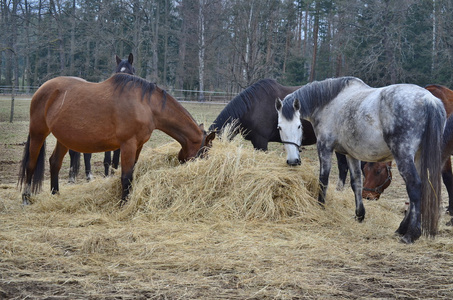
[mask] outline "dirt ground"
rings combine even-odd
[[[354,221],[353,195],[349,188],[341,192],[335,190],[336,171],[333,167],[328,201],[324,211],[315,204],[304,214],[279,220],[259,219],[186,218],[176,217],[160,218],[146,211],[127,216],[116,206],[115,189],[119,182],[118,175],[103,179],[102,153],[93,157],[95,180],[87,184],[81,174],[76,185],[67,185],[68,158],[59,176],[63,185],[60,197],[48,195],[49,180],[44,181],[42,198],[29,207],[23,207],[16,184],[28,123],[21,120],[12,124],[0,121],[0,299],[318,299],[323,298],[364,299],[453,299],[453,236],[452,227],[445,224],[452,218],[443,214],[439,232],[435,239],[423,237],[412,245],[402,244],[394,233],[403,216],[401,209],[406,198],[405,186],[395,169],[393,183],[379,201],[366,201],[367,216],[362,224]],[[316,149],[307,146],[302,155],[308,159],[304,163],[317,169]],[[280,145],[275,145],[269,157],[284,160]],[[112,201],[101,201],[97,198],[113,190]],[[443,195],[445,207],[446,192],[444,188]],[[87,201],[87,193],[93,196]]]

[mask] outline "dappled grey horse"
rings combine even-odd
[[[386,161],[395,160],[399,171],[406,184],[406,188],[410,201],[410,206],[396,233],[402,235],[402,242],[411,243],[423,234],[433,236],[437,233],[440,201],[441,152],[442,136],[446,118],[445,110],[441,101],[425,89],[411,84],[399,84],[378,88],[372,88],[359,79],[352,77],[341,77],[308,84],[285,97],[284,101],[276,99],[276,107],[278,114],[278,128],[287,153],[287,162],[291,165],[298,164],[300,160],[299,147],[302,135],[301,118],[309,120],[313,125],[317,138],[317,146],[320,165],[319,183],[320,189],[318,201],[324,204],[327,190],[333,150],[346,155],[351,175],[356,207],[356,217],[361,222],[365,216],[365,210],[362,200],[362,183],[360,161]]]

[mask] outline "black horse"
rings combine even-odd
[[[117,65],[115,69],[115,73],[126,73],[131,75],[135,75],[135,69],[132,64],[133,64],[133,54],[129,53],[128,59],[122,59],[115,55]],[[70,161],[69,182],[74,183],[77,176],[79,172],[80,166],[80,153],[69,149]],[[113,152],[113,162],[112,159],[111,151],[105,152],[104,161],[105,176],[109,175],[110,165],[114,169],[118,168],[120,156],[120,149],[118,149]],[[92,153],[84,153],[85,174],[87,181],[90,181],[93,177],[91,170],[91,161]]]
[[[231,124],[234,126],[232,138],[240,133],[245,139],[250,141],[256,150],[267,151],[269,142],[282,142],[277,126],[278,122],[278,116],[275,107],[275,98],[284,99],[289,94],[301,87],[297,86],[284,86],[272,79],[263,79],[248,87],[229,102],[216,118],[208,131],[221,130],[227,125]],[[342,189],[345,183],[348,170],[346,158],[344,155],[336,153],[337,157],[339,173],[339,179],[337,189]],[[311,123],[302,119],[303,134],[302,145],[312,145],[316,143],[316,137]]]

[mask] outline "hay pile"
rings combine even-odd
[[[143,157],[136,167],[135,176],[130,202],[130,207],[136,207],[138,210],[157,217],[163,213],[165,216],[183,220],[192,219],[258,219],[277,220],[300,215],[317,203],[315,199],[317,186],[316,171],[310,166],[306,164],[299,168],[288,168],[285,163],[285,159],[273,153],[265,153],[246,148],[236,143],[217,141],[211,150],[208,159],[198,159],[180,166],[175,157],[180,146],[176,143],[172,143],[154,150],[149,150],[144,153]]]
[[[317,204],[317,169],[312,162],[303,161],[301,166],[293,168],[288,167],[281,153],[256,151],[239,139],[229,142],[222,138],[215,141],[207,159],[198,159],[181,165],[176,158],[181,145],[175,142],[155,148],[149,148],[143,151],[136,166],[131,194],[125,207],[118,209],[118,203],[121,193],[119,176],[97,179],[92,182],[73,186],[63,185],[59,197],[53,197],[45,191],[35,197],[34,209],[45,211],[86,212],[102,212],[110,214],[117,214],[118,219],[130,219],[131,217],[144,216],[149,220],[204,221],[213,220],[262,220],[279,221],[289,218],[302,218],[309,220],[318,219],[317,215],[327,213]]]

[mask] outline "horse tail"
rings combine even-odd
[[[440,215],[441,195],[441,180],[442,162],[441,158],[442,136],[445,123],[445,113],[443,108],[439,103],[439,106],[431,106],[427,111],[427,124],[422,139],[422,144],[420,160],[421,162],[420,175],[422,187],[421,209],[422,231],[424,235],[433,237],[437,234]]]
[[[36,167],[32,179],[32,193],[36,193],[41,190],[43,179],[44,181],[45,159],[45,151],[46,145],[45,140],[40,150],[36,164]],[[27,141],[25,145],[24,151],[19,173],[19,180],[18,184],[21,189],[23,184],[26,179],[26,170],[30,160],[30,135],[28,135]]]

